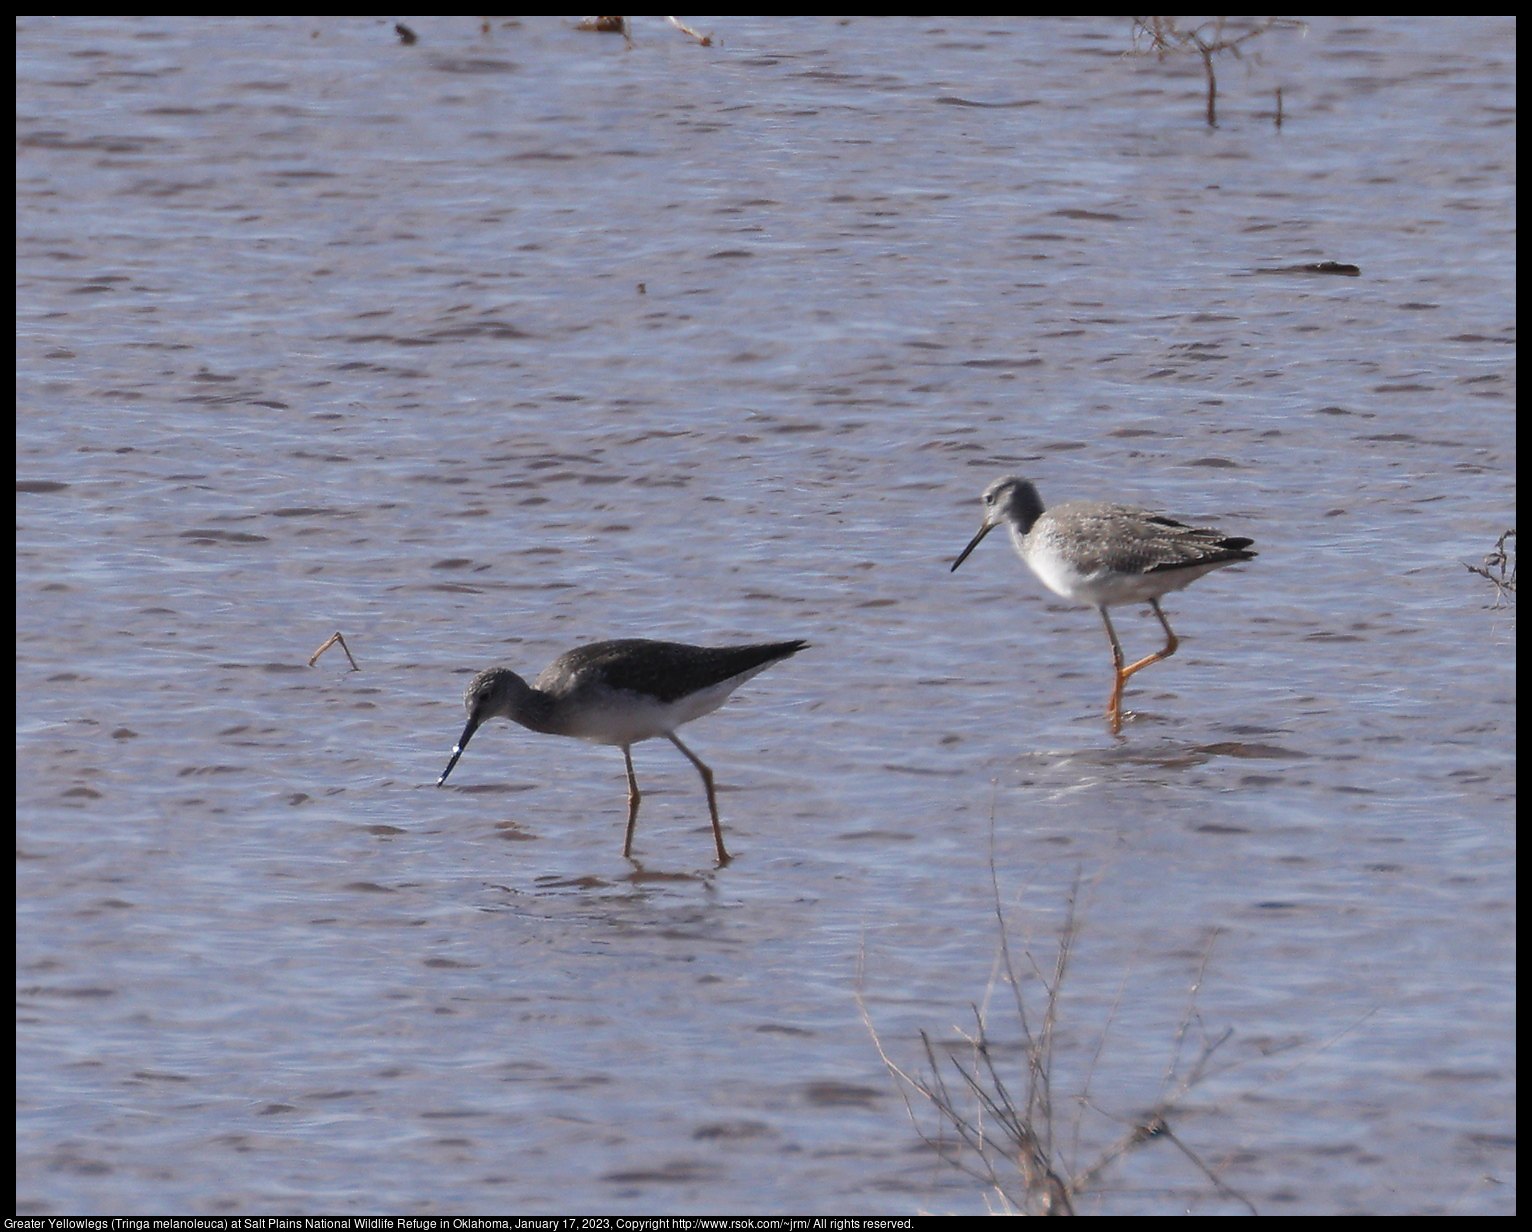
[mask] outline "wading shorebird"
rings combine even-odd
[[[491,717],[504,717],[538,733],[557,734],[622,748],[627,772],[629,809],[623,855],[630,858],[640,799],[630,751],[631,745],[663,734],[696,766],[705,786],[720,867],[729,861],[720,827],[712,771],[675,735],[678,727],[715,711],[747,680],[808,646],[804,640],[715,648],[641,639],[621,639],[582,646],[560,656],[530,684],[504,666],[480,671],[470,682],[463,698],[469,719],[437,784],[444,784],[476,730]]]
[[[1114,735],[1122,726],[1122,692],[1127,679],[1145,667],[1175,653],[1179,643],[1159,605],[1159,596],[1182,588],[1210,571],[1255,558],[1250,538],[1225,536],[1220,530],[1194,528],[1152,511],[1126,505],[1089,501],[1071,501],[1045,510],[1034,484],[1020,477],[1008,476],[991,483],[984,493],[985,522],[950,568],[955,571],[993,527],[1006,524],[1017,553],[1049,590],[1074,602],[1096,608],[1104,622],[1112,650],[1115,678],[1106,713]],[[1125,667],[1123,653],[1108,613],[1108,607],[1147,601],[1164,629],[1168,640],[1163,649]]]

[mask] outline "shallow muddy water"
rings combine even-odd
[[[919,1066],[920,1031],[954,1042],[983,1002],[998,1040],[1017,1034],[995,974],[997,888],[1020,969],[1047,968],[1076,881],[1080,933],[1062,1001],[1057,1082],[1074,1165],[1081,1168],[1157,1100],[1190,999],[1189,1049],[1232,1028],[1219,1071],[1174,1106],[1174,1134],[1264,1214],[1511,1213],[1514,612],[1470,572],[1514,519],[1514,24],[1507,18],[1331,18],[1261,39],[1262,62],[1224,67],[1220,128],[1205,126],[1196,64],[1130,57],[1126,19],[690,19],[722,40],[707,49],[642,18],[632,48],[557,19],[411,19],[413,47],[381,19],[22,18],[19,25],[18,1208],[21,1213],[983,1213],[987,1194],[921,1143],[857,1007],[899,1064]],[[711,644],[807,638],[812,648],[760,676],[684,738],[714,768],[733,864],[715,871],[701,784],[668,742],[640,744],[637,866],[620,857],[626,798],[620,753],[491,723],[437,791],[471,673],[498,662],[530,676],[574,644],[629,635]],[[1166,599],[1182,650],[1134,678],[1121,740],[1104,726],[1110,656],[1096,615],[1050,596],[995,534],[954,574],[990,479],[1030,476],[1048,501],[1098,497],[1152,506],[1255,539],[1259,557]],[[1239,1213],[1169,1142],[1130,1152],[1084,1198],[1092,1213]],[[1126,607],[1114,619],[1131,655],[1158,646],[1158,624]],[[341,628],[363,670],[309,653]],[[1293,269],[1351,262],[1358,277]]]

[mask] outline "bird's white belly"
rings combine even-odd
[[[644,694],[625,691],[611,691],[604,699],[571,709],[561,734],[599,744],[628,745],[676,731],[681,726],[718,709],[737,685],[737,680],[731,680],[666,703]]]
[[[1229,562],[1220,562],[1145,573],[1132,573],[1103,568],[1090,572],[1082,572],[1062,556],[1030,545],[1021,548],[1021,555],[1036,576],[1054,593],[1079,603],[1100,608],[1148,601],[1184,587],[1197,578]]]

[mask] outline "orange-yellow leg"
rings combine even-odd
[[[1175,653],[1179,645],[1178,639],[1169,625],[1161,609],[1157,599],[1150,599],[1150,604],[1167,635],[1167,642],[1164,648],[1124,668],[1122,650],[1105,606],[1099,609],[1107,630],[1113,653],[1115,678],[1106,713],[1114,735],[1120,733],[1122,722],[1121,698],[1127,679],[1140,670]]]
[[[674,733],[666,733],[668,737],[696,768],[701,776],[705,787],[715,841],[719,867],[731,861],[724,845],[716,802],[713,776],[711,770],[684,745]]]

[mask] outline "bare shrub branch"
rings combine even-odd
[[[1514,598],[1516,591],[1516,527],[1511,527],[1501,534],[1493,550],[1485,556],[1483,567],[1461,562],[1467,570],[1488,580],[1496,587],[1496,598],[1493,606],[1498,607],[1510,596]]]
[[[1227,54],[1243,60],[1242,45],[1274,29],[1307,29],[1306,23],[1293,18],[1273,17],[1262,18],[1253,27],[1236,32],[1226,28],[1230,18],[1220,16],[1185,30],[1177,24],[1178,18],[1167,16],[1134,16],[1132,20],[1132,54],[1141,55],[1154,54],[1161,61],[1170,55],[1195,54],[1201,59],[1207,85],[1206,124],[1216,128],[1217,83],[1214,68],[1214,57]]]

